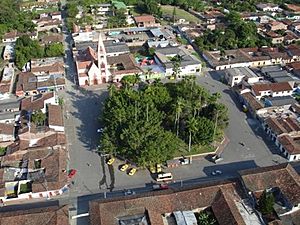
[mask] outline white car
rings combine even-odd
[[[99,128],[98,130],[97,128],[97,133],[103,133],[104,129],[103,128]]]
[[[214,176],[223,174],[222,173],[222,171],[218,170],[213,171],[211,174]]]
[[[124,193],[125,196],[134,195],[136,194],[135,191],[131,190],[128,189],[127,191],[125,188]]]

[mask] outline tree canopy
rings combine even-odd
[[[18,68],[21,69],[25,64],[26,63],[33,58],[52,57],[54,57],[63,56],[64,52],[64,48],[62,43],[56,43],[50,44],[45,46],[45,48],[41,46],[37,40],[32,40],[29,36],[25,35],[17,39],[16,44],[15,51],[16,49],[15,57],[15,61]]]
[[[263,38],[257,34],[257,30],[256,25],[252,22],[242,21],[238,13],[234,11],[228,14],[227,14],[225,19],[228,25],[224,31],[224,29],[206,30],[202,36],[196,38],[195,42],[199,47],[200,49],[205,50],[212,50],[217,49],[222,50],[250,47],[269,45],[271,44],[268,40]]]
[[[102,118],[105,128],[101,140],[101,150],[107,153],[121,156],[144,167],[161,163],[173,157],[176,151],[182,150],[186,152],[188,143],[191,143],[193,148],[209,144],[216,138],[222,135],[223,129],[228,125],[227,109],[224,105],[218,102],[219,94],[211,94],[205,89],[197,84],[194,78],[186,78],[175,84],[164,84],[157,82],[150,85],[146,84],[142,85],[138,88],[125,85],[119,90],[113,85],[109,87],[109,98],[106,100]]]
[[[28,32],[33,32],[35,27],[34,23],[31,21],[34,17],[35,16],[33,13],[29,12],[25,12],[19,11],[18,6],[18,1],[16,0],[1,0],[0,15],[0,37],[7,32],[11,31],[12,30],[16,30],[23,33]]]

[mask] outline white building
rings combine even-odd
[[[156,49],[155,55],[154,58],[156,63],[163,68],[164,72],[166,76],[172,76],[173,72],[173,63],[171,59],[176,56],[180,56],[181,57],[180,64],[180,71],[179,76],[192,75],[200,74],[201,70],[201,61],[194,56],[187,50],[182,46],[178,47],[172,47],[160,48]]]
[[[252,85],[252,92],[255,97],[259,100],[263,97],[265,96],[274,97],[287,96],[291,96],[293,93],[293,82],[282,82],[278,83],[272,83],[256,84]]]
[[[270,3],[261,3],[256,5],[257,9],[258,9],[265,12],[274,12],[279,11],[281,10],[278,5]]]
[[[225,78],[228,83],[231,87],[241,84],[241,83],[244,79],[247,83],[252,84],[256,83],[263,79],[262,77],[258,76],[252,70],[247,67],[238,67],[236,68],[232,68],[225,70]]]

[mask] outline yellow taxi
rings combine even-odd
[[[155,174],[156,172],[156,168],[153,166],[152,165],[149,169],[152,174]]]
[[[114,163],[115,159],[116,158],[111,157],[113,158],[110,158],[107,162],[108,165],[112,165]]]
[[[156,168],[156,172],[159,173],[163,172],[162,171],[161,165],[159,164],[157,164]]]
[[[120,170],[123,172],[126,171],[129,166],[128,164],[124,164],[124,166],[123,164]]]
[[[128,174],[130,176],[132,176],[136,173],[137,169],[135,168],[131,168]]]

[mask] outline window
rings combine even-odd
[[[236,77],[235,76],[234,80],[238,80],[240,78]]]

